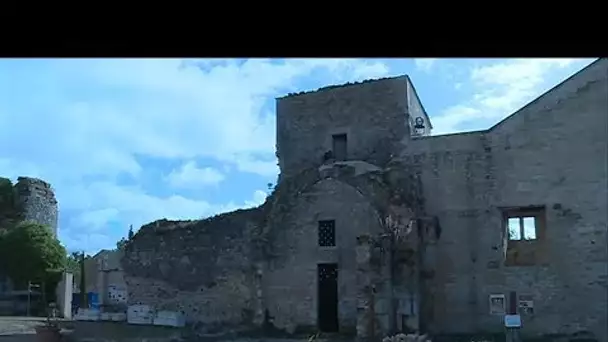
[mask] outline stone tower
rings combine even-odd
[[[24,177],[19,177],[17,182],[14,187],[15,191],[15,199],[17,207],[21,210],[23,220],[28,220],[49,226],[55,236],[57,236],[58,220],[58,207],[54,192],[49,183],[36,178]]]
[[[328,161],[349,161],[358,160],[382,167],[395,156],[399,155],[403,148],[412,137],[429,135],[432,127],[425,111],[408,76],[399,76],[388,78],[364,81],[360,83],[326,87],[316,91],[289,95],[277,99],[277,153],[282,179],[296,175],[302,171]]]

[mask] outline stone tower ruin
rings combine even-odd
[[[20,209],[23,220],[36,222],[50,227],[54,235],[57,236],[58,222],[58,206],[53,189],[51,188],[50,184],[40,179],[27,177],[19,177],[17,182],[14,187],[16,207]]]

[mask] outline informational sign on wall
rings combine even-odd
[[[520,314],[525,315],[533,315],[534,313],[534,304],[533,297],[529,295],[520,295],[518,301],[518,310]]]
[[[520,328],[521,326],[521,316],[519,315],[505,315],[504,318],[504,323],[506,328]]]
[[[127,289],[124,287],[120,287],[115,285],[111,285],[109,286],[108,287],[108,298],[110,302],[117,303],[126,303],[127,301]]]
[[[505,294],[491,294],[489,297],[489,310],[490,314],[495,315],[504,315],[506,312]]]

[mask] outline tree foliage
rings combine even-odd
[[[19,210],[15,204],[15,198],[13,185],[10,179],[6,178],[0,177],[0,230],[5,230],[9,228],[19,221]]]
[[[73,275],[73,279],[78,279],[80,278],[80,274],[81,268],[80,263],[81,253],[77,252],[73,252],[69,254],[68,253],[66,260],[66,271],[72,273]]]
[[[19,223],[15,226],[4,231],[0,237],[0,260],[3,271],[7,275],[14,281],[17,286],[25,286],[28,281],[42,283],[55,283],[59,281],[60,275],[66,267],[66,250],[56,238],[48,227],[32,222],[27,221]]]
[[[116,244],[116,249],[119,250],[123,250],[126,245],[134,236],[132,225],[129,228],[128,235],[127,233],[127,238],[124,237],[119,240]]]
[[[119,250],[123,250],[126,245],[128,241],[127,239],[123,237],[118,241],[117,241],[116,245],[116,249]]]
[[[14,203],[14,199],[13,186],[12,182],[7,178],[0,177],[0,212],[10,209],[12,209]]]

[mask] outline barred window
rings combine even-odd
[[[319,221],[318,226],[318,245],[321,247],[331,247],[336,246],[335,231],[335,220],[322,220],[324,221]]]

